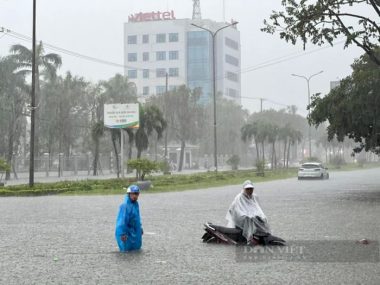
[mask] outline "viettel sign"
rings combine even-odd
[[[168,20],[172,20],[176,19],[175,15],[173,10],[171,11],[163,12],[157,11],[159,12],[142,13],[142,12],[130,15],[128,19],[129,22],[136,22],[153,21]]]

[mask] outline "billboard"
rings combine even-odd
[[[104,126],[108,128],[139,128],[139,104],[104,104]]]
[[[133,14],[128,17],[130,23],[131,22],[140,22],[151,21],[170,20],[175,20],[176,18],[174,14],[174,13],[173,9],[172,11],[160,12],[161,11],[156,12],[152,12],[144,13],[140,12],[133,15]]]

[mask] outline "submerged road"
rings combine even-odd
[[[200,240],[203,230],[203,222],[210,221],[220,224],[225,224],[224,218],[229,205],[240,189],[240,185],[174,193],[152,194],[141,194],[140,206],[145,234],[143,238],[143,251],[131,254],[118,254],[114,236],[114,225],[119,204],[123,201],[123,196],[59,196],[24,198],[0,198],[0,284],[292,284],[380,284],[380,262],[343,261],[336,262],[293,262],[281,260],[270,260],[263,262],[239,262],[235,246],[203,244]],[[257,184],[255,192],[259,195],[261,204],[275,234],[289,241],[308,241],[323,244],[330,241],[354,241],[364,238],[374,241],[380,241],[380,169],[330,173],[331,179],[326,181],[299,181],[292,179]],[[350,253],[344,253],[350,259]]]

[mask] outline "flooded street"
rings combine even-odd
[[[142,194],[139,200],[145,234],[143,238],[143,251],[130,254],[119,254],[114,238],[114,227],[118,206],[123,200],[122,196],[60,196],[25,198],[0,198],[0,252],[1,256],[0,271],[0,284],[180,284],[184,283],[293,284],[380,284],[380,264],[375,262],[359,263],[336,262],[330,263],[273,261],[263,262],[237,262],[236,247],[230,246],[202,244],[200,240],[203,230],[203,223],[208,221],[225,225],[224,218],[230,202],[240,190],[240,185],[184,192],[156,194]],[[273,233],[289,241],[305,240],[310,241],[354,241],[365,238],[372,241],[380,240],[380,188],[380,169],[331,173],[331,180],[317,181],[299,181],[292,179],[257,184],[255,192],[259,195],[262,207],[268,217]]]

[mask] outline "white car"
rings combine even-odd
[[[321,163],[317,162],[309,162],[302,164],[298,171],[298,179],[312,178],[325,179],[329,179],[329,177],[328,168],[325,168]]]

